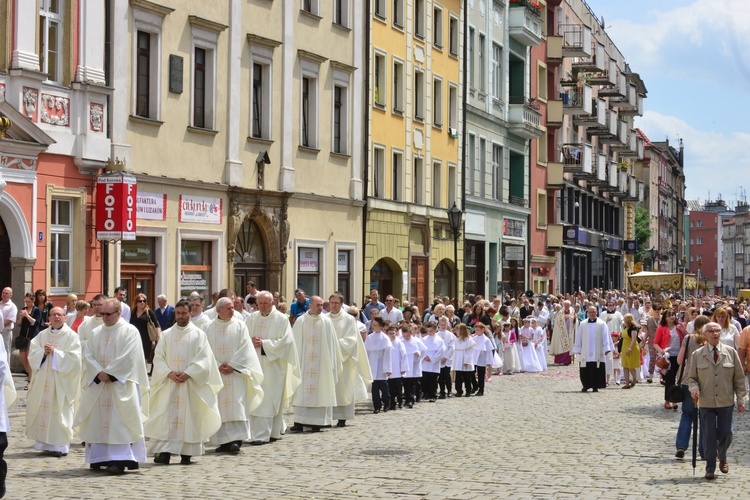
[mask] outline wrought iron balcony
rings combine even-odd
[[[617,99],[625,97],[628,87],[626,74],[618,70],[615,64],[615,69],[610,71],[611,74],[614,81],[609,85],[600,88],[598,95],[601,97],[608,97]],[[613,106],[614,100],[610,102]]]
[[[508,199],[508,203],[525,208],[527,208],[529,204],[528,199],[522,196],[510,195],[509,195]]]
[[[564,114],[580,115],[592,113],[592,87],[587,84],[582,84],[580,87],[572,88],[567,91],[560,94],[560,97],[563,102],[563,110]]]
[[[573,117],[574,126],[584,126],[590,129],[605,128],[607,121],[607,108],[605,100],[600,98],[592,100],[592,110],[591,114],[577,115]]]
[[[509,100],[508,121],[510,131],[515,134],[526,139],[537,139],[541,136],[543,132],[541,128],[541,113],[538,111],[540,107],[538,103],[534,100],[528,99],[522,96],[510,96]]]
[[[590,174],[593,172],[592,167],[592,145],[583,143],[569,143],[562,146],[562,151],[563,163],[565,172]]]
[[[562,44],[562,53],[563,57],[590,57],[592,54],[592,40],[591,29],[587,26],[580,24],[562,24],[559,33],[563,37]]]
[[[608,67],[609,59],[605,54],[604,45],[597,42],[593,42],[590,56],[583,56],[572,62],[572,69],[587,72],[599,73],[608,72]]]

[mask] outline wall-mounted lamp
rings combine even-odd
[[[270,160],[267,151],[260,151],[256,159],[257,170],[258,174],[258,189],[264,189],[264,167],[272,162]]]

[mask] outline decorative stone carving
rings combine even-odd
[[[0,102],[4,101],[5,99],[5,89],[6,87],[4,83],[0,83]]]
[[[13,168],[21,170],[26,170],[31,171],[36,170],[37,166],[37,158],[26,158],[10,156],[0,156],[0,168]]]
[[[38,93],[38,89],[33,88],[29,87],[23,87],[22,96],[23,94],[23,114],[33,122],[36,123],[37,121],[37,109]]]
[[[56,96],[47,94],[41,94],[41,121],[50,125],[63,126],[69,126],[69,109],[70,99],[65,97]]]
[[[103,104],[95,103],[90,103],[90,130],[97,132],[103,132],[103,122],[104,108]]]

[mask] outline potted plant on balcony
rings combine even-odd
[[[627,162],[625,161],[621,161],[618,165],[618,169],[621,171],[627,171],[629,168],[629,166]]]
[[[541,16],[542,7],[539,3],[533,0],[510,0],[510,7],[524,7],[537,16]]]

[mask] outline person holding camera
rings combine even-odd
[[[21,318],[19,334],[15,341],[15,346],[19,351],[20,360],[28,377],[28,382],[24,389],[27,390],[31,381],[32,371],[28,359],[29,343],[39,332],[42,325],[42,311],[34,303],[34,295],[27,293],[24,297],[24,301],[25,307],[18,313],[18,317]]]

